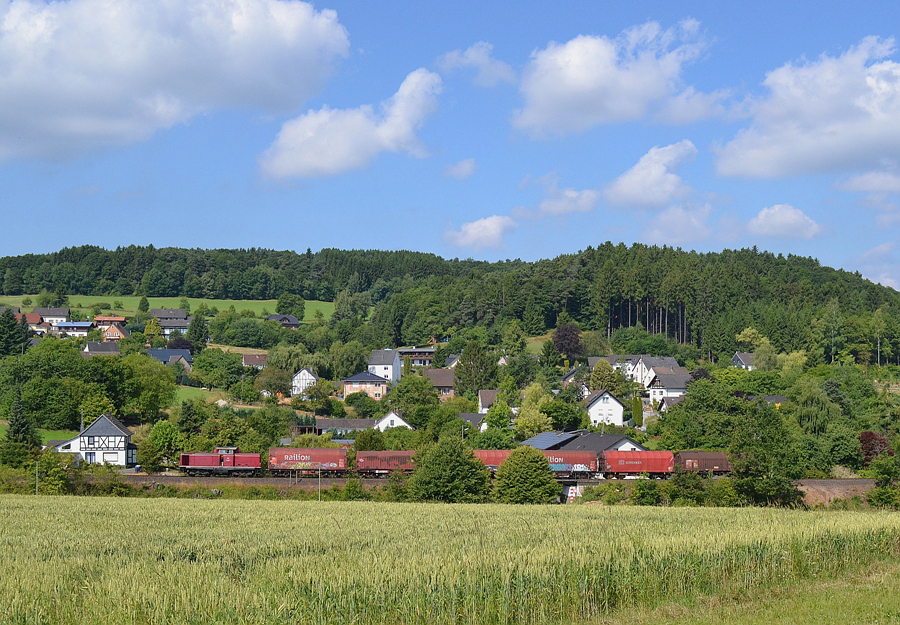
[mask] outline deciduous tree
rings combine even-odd
[[[494,496],[499,502],[517,504],[541,504],[554,503],[560,495],[561,489],[546,457],[538,450],[532,447],[523,445],[514,449],[498,468],[495,475]]]

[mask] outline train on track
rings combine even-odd
[[[363,477],[384,477],[395,472],[408,473],[415,469],[413,450],[393,451],[356,451],[355,465],[351,468],[347,448],[270,448],[265,470],[260,454],[243,453],[236,447],[217,447],[213,453],[180,453],[179,469],[189,476],[289,476],[320,475],[326,477],[358,476]],[[584,479],[622,479],[644,477],[663,479],[672,475],[678,466],[681,470],[697,472],[707,475],[727,475],[732,469],[725,452],[686,451],[675,453],[668,451],[621,451],[543,450],[551,469],[559,480]],[[473,455],[494,473],[512,450],[475,450]]]

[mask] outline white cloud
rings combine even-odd
[[[678,206],[671,206],[648,220],[651,226],[645,235],[648,241],[655,244],[675,246],[701,241],[711,236],[711,230],[707,222],[711,212],[711,207],[707,204],[692,207]]]
[[[470,247],[477,250],[485,248],[500,248],[504,246],[504,238],[507,233],[517,227],[517,223],[511,218],[507,216],[494,215],[463,224],[459,231],[447,231],[444,235],[445,240],[452,245],[462,247]]]
[[[310,111],[284,124],[275,141],[263,154],[260,160],[263,173],[272,178],[329,176],[364,167],[382,152],[405,152],[415,156],[425,155],[415,132],[437,105],[437,96],[441,90],[441,78],[436,74],[420,68],[407,76],[394,96],[381,104],[381,112],[377,115],[368,104],[355,109],[339,110],[324,107],[317,111]]]
[[[476,70],[474,81],[478,86],[492,87],[500,82],[515,83],[516,75],[512,68],[507,64],[493,57],[493,45],[487,42],[477,42],[464,51],[456,50],[449,52],[438,59],[438,66],[444,73],[459,69],[471,68]]]
[[[897,241],[890,241],[880,244],[866,251],[856,259],[856,263],[860,266],[864,275],[872,281],[897,289],[900,279],[897,268],[900,264],[900,259],[897,255]]]
[[[763,208],[758,215],[749,221],[747,227],[751,233],[763,236],[790,239],[811,239],[822,232],[822,227],[800,210],[786,204],[779,204],[771,207]]]
[[[722,175],[770,178],[809,173],[851,170],[867,167],[877,167],[885,159],[896,159],[900,144],[900,64],[884,59],[895,53],[894,41],[869,37],[838,57],[822,56],[814,62],[789,63],[767,74],[764,84],[769,92],[767,96],[749,105],[753,119],[752,124],[719,150],[717,168]]]
[[[611,183],[604,192],[606,199],[614,204],[634,206],[662,206],[689,193],[690,189],[675,172],[684,164],[693,160],[697,154],[697,149],[691,141],[685,140],[678,143],[666,146],[651,148],[634,166]]]
[[[101,147],[123,145],[148,138],[153,132],[183,122],[200,113],[225,108],[256,108],[270,112],[285,112],[295,108],[317,91],[336,60],[348,54],[349,39],[334,10],[317,11],[309,4],[296,1],[256,0],[124,0],[73,0],[49,3],[32,0],[0,0],[0,158],[70,156]]]
[[[477,168],[476,160],[472,158],[468,158],[446,167],[444,172],[446,176],[460,180],[466,179],[474,174]]]
[[[539,212],[544,215],[561,215],[584,212],[589,212],[595,209],[601,195],[596,190],[590,189],[579,191],[572,188],[559,189],[554,185],[547,189],[547,196],[538,206]]]
[[[858,175],[852,177],[838,187],[848,191],[869,192],[900,193],[900,175],[891,172],[881,171],[874,171]]]
[[[675,28],[663,31],[655,21],[626,30],[618,39],[581,35],[563,44],[552,42],[546,48],[533,52],[520,86],[525,102],[524,107],[514,117],[514,125],[530,130],[537,135],[582,132],[596,125],[644,118],[658,109],[663,118],[691,120],[708,115],[719,95],[699,94],[691,87],[681,91],[681,76],[683,67],[698,57],[706,46],[699,37],[699,23],[686,19]]]

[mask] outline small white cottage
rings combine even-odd
[[[135,466],[136,462],[136,446],[131,443],[131,432],[117,419],[109,415],[103,414],[76,437],[70,440],[57,443],[54,447],[59,453],[70,453],[79,455],[82,460],[90,464],[107,464],[125,467]]]

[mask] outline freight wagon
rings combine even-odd
[[[653,478],[665,478],[670,476],[674,469],[674,454],[669,451],[604,451],[602,471],[607,479],[620,479],[630,477],[639,477],[645,474]]]
[[[347,450],[343,448],[269,448],[269,471],[274,475],[289,475],[293,473],[310,474],[321,472],[331,475],[341,475],[347,472],[348,468]]]
[[[415,467],[412,458],[416,452],[412,450],[402,451],[358,451],[356,455],[356,472],[362,476],[384,476],[397,471],[407,473],[412,471]]]
[[[499,466],[508,457],[512,450],[474,450],[474,454],[492,473],[496,471]]]
[[[697,471],[704,474],[723,475],[731,472],[732,468],[725,452],[686,451],[682,451],[675,454],[675,465],[686,471]]]
[[[261,474],[262,470],[260,454],[243,453],[236,447],[216,447],[213,453],[202,452],[196,453],[181,453],[179,460],[179,470],[189,476],[208,476],[217,475],[240,476],[255,476]]]
[[[548,460],[551,467],[557,478],[587,478],[599,473],[598,453],[594,451],[576,450],[561,450],[551,451],[543,450],[542,452]]]

